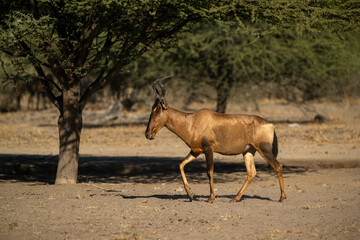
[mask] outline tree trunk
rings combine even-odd
[[[228,77],[226,78],[218,84],[216,89],[217,91],[217,99],[216,112],[223,113],[227,112],[226,111],[228,99],[230,95],[231,89],[233,85],[233,81],[232,78]]]
[[[226,112],[227,102],[229,95],[230,89],[217,89],[217,99],[216,112],[223,113],[225,113]]]
[[[79,148],[80,140],[80,136],[82,128],[82,110],[79,105],[80,87],[78,86],[67,90],[63,90],[63,99],[62,110],[63,110],[60,114],[58,121],[59,137],[59,158],[56,179],[55,184],[76,184],[77,180],[78,172]]]

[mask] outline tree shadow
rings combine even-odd
[[[117,157],[102,156],[98,157],[88,156],[80,156],[79,161],[79,171],[78,182],[113,183],[164,183],[168,182],[181,181],[179,169],[179,163],[184,159],[173,157],[149,157],[145,156]],[[55,180],[58,157],[57,155],[22,155],[0,154],[0,179],[27,182],[37,182],[53,184]],[[219,183],[223,183],[243,180],[246,175],[246,170],[243,161],[223,161],[220,159],[214,164],[215,172],[214,182]],[[208,180],[206,173],[206,166],[204,158],[200,158],[186,166],[185,170],[188,178],[193,183],[202,183]],[[284,177],[290,174],[302,174],[315,170],[302,166],[283,166]],[[276,177],[274,170],[265,163],[255,164],[258,173],[272,173]],[[260,174],[256,178],[260,181],[268,176],[269,174],[263,176]]]

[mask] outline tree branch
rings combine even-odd
[[[113,43],[111,40],[112,36],[113,35],[109,32],[108,31],[105,42],[102,48],[102,49],[92,56],[90,56],[95,58],[92,60],[92,64],[87,68],[87,72],[91,72],[100,61],[102,58],[104,53],[110,49]]]
[[[94,93],[103,88],[111,82],[115,76],[119,73],[123,66],[120,65],[111,69],[107,74],[108,75],[104,76],[105,70],[103,69],[100,73],[96,80],[92,83],[90,85],[82,96],[79,102],[80,108],[82,111],[84,108],[88,100]]]
[[[51,89],[48,81],[45,80],[47,79],[43,70],[41,66],[41,62],[37,59],[31,51],[31,50],[23,40],[19,41],[20,45],[24,50],[31,58],[30,60],[35,69],[39,76],[42,84],[45,91],[45,93],[48,97],[49,99],[54,105],[56,107],[60,110],[60,103],[53,93]]]
[[[37,0],[29,0],[30,6],[31,4],[32,10],[31,8],[34,17],[35,19],[39,19],[39,13],[38,4]]]
[[[84,29],[82,36],[83,36],[83,41],[80,41],[78,53],[74,61],[75,65],[75,67],[78,67],[84,65],[86,61],[88,55],[90,51],[90,47],[93,42],[94,39],[106,28],[110,25],[121,15],[122,11],[123,10],[119,10],[113,14],[106,22],[102,24],[94,23],[90,26]]]
[[[113,80],[113,79],[121,70],[128,63],[124,62],[110,70],[104,77],[105,70],[101,71],[98,77],[87,89],[83,95],[80,100],[80,104],[83,110],[84,106],[85,108],[86,103],[91,96],[97,91],[103,88]],[[168,30],[165,30],[155,34],[152,40],[149,41],[142,49],[138,51],[138,56],[141,56],[147,51],[155,44],[160,41],[173,35],[176,33],[187,24],[192,21],[202,18],[198,16],[191,16],[184,20],[179,22],[172,27]],[[132,44],[127,46],[123,46],[120,55],[128,52],[134,49],[150,35],[154,33],[155,30],[154,25],[144,31],[140,38],[133,40]],[[111,46],[111,39],[112,38],[108,37],[104,45],[104,49]],[[99,53],[98,57],[100,60],[101,54]],[[155,26],[160,25],[157,22]]]
[[[139,55],[141,56],[146,52],[154,45],[158,42],[164,39],[169,37],[169,36],[173,35],[178,32],[187,24],[192,21],[194,21],[198,19],[200,19],[200,17],[190,17],[184,20],[185,21],[180,22],[177,24],[171,29],[167,31],[162,32],[157,36],[156,36],[144,47],[139,51]]]

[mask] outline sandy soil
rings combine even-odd
[[[160,131],[155,141],[147,141],[144,136],[147,114],[122,114],[109,118],[106,110],[101,111],[87,110],[84,115],[85,126],[82,132],[79,184],[72,186],[61,186],[53,185],[56,169],[58,148],[57,129],[57,112],[52,109],[39,112],[24,112],[0,114],[0,239],[182,239],[186,238],[205,239],[360,239],[360,103],[347,101],[338,104],[319,103],[306,106],[306,115],[297,106],[263,102],[261,112],[252,112],[275,122],[279,141],[279,160],[284,166],[284,177],[288,198],[282,203],[277,202],[280,192],[276,176],[264,160],[257,156],[256,163],[258,174],[247,190],[242,200],[235,204],[229,202],[241,187],[246,177],[246,170],[241,156],[215,156],[215,187],[217,196],[213,204],[206,203],[209,189],[203,156],[185,168],[192,190],[196,195],[193,202],[189,202],[183,189],[178,165],[189,150],[184,143],[166,129]],[[315,113],[324,114],[328,120],[324,123],[312,123]],[[236,105],[230,107],[230,112],[244,112]]]

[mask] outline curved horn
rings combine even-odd
[[[163,81],[168,78],[172,77],[172,75],[168,75],[170,76],[167,76],[163,78],[156,79],[153,83],[153,88],[158,97],[164,97],[166,92],[166,90],[162,82]],[[159,91],[156,87],[157,87],[157,84],[160,88],[161,90],[161,94]]]

